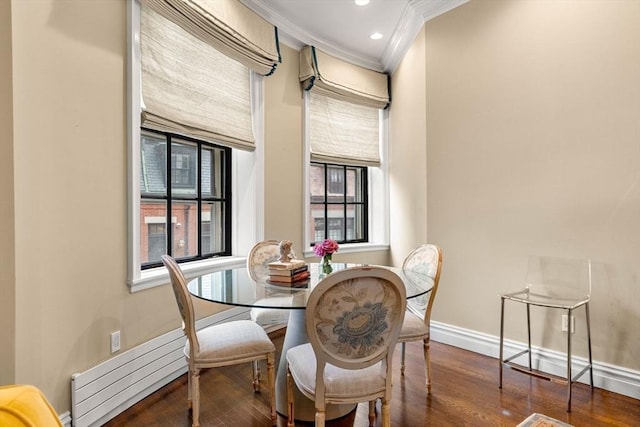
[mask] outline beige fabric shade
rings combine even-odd
[[[380,109],[356,104],[326,96],[312,91],[309,95],[309,110],[308,119],[311,154],[312,161],[360,166],[380,166],[379,143],[379,119]]]
[[[273,73],[277,65],[281,60],[277,32],[277,28],[256,14],[237,0],[143,0],[143,4],[147,5],[181,27],[186,31],[230,57],[250,68],[259,74],[266,75]]]
[[[224,54],[149,8],[144,2],[141,9],[141,30],[140,45],[141,49],[142,111],[142,127],[175,133],[246,150],[253,150],[255,146],[252,125],[250,87],[250,69]]]
[[[350,102],[377,108],[386,108],[389,104],[391,99],[387,75],[374,71],[340,60],[321,51],[312,46],[305,46],[300,52],[300,59],[299,78],[304,89],[319,93],[323,95]]]

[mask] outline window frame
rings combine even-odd
[[[315,225],[318,219],[322,219],[324,231],[320,240],[328,238],[335,240],[342,245],[346,244],[367,243],[369,234],[368,219],[369,215],[368,204],[368,167],[342,164],[337,164],[315,161],[311,161],[310,164],[321,167],[324,182],[322,195],[318,201],[310,198],[309,207],[317,206],[317,209],[310,208],[312,212],[319,210],[324,212],[322,218],[311,215],[314,226],[313,235],[318,236],[317,228]],[[349,213],[350,206],[356,211],[362,212],[363,216],[361,220],[363,228],[361,238],[349,238],[348,227],[350,218]],[[361,187],[355,189],[357,193],[361,193],[363,197],[350,200],[348,196],[348,173],[350,169],[359,169]],[[329,216],[330,207],[342,206],[342,214],[338,216]],[[341,239],[331,232],[335,227],[330,226],[332,222],[339,222]],[[317,242],[312,240],[311,245]],[[333,210],[335,212],[341,209]]]
[[[195,254],[180,256],[174,253],[170,253],[174,247],[174,227],[165,227],[165,250],[180,263],[219,256],[229,256],[231,252],[231,217],[232,203],[230,198],[232,181],[231,174],[231,148],[172,133],[143,128],[140,133],[164,141],[166,146],[163,161],[163,175],[165,190],[163,194],[147,193],[141,192],[141,202],[146,201],[164,202],[165,206],[165,224],[173,224],[172,217],[176,214],[172,207],[185,203],[193,203],[197,207],[195,235],[187,236],[196,239],[196,250]],[[222,202],[224,206],[223,217],[221,251],[205,253],[202,248],[203,205],[217,202]],[[202,154],[204,150],[220,150],[224,154],[221,168],[220,195],[213,194],[207,195],[203,194],[202,167],[203,161]],[[189,174],[193,176],[188,185],[174,183],[174,154],[183,155],[187,146],[195,148],[195,152],[188,155],[190,166]],[[141,270],[163,266],[162,261],[158,259],[141,263]]]
[[[367,192],[368,242],[346,243],[340,245],[340,253],[345,254],[389,250],[389,197],[388,134],[389,113],[388,109],[380,110],[379,111],[380,158],[381,162],[379,167],[367,166],[367,179],[368,187]],[[310,226],[312,222],[310,211],[311,197],[310,184],[311,150],[309,124],[309,93],[305,91],[303,95],[303,119],[304,151],[303,149],[305,202],[304,215],[304,247],[303,256],[308,257],[314,257]],[[358,166],[352,165],[344,164],[348,166]]]
[[[243,265],[246,261],[246,255],[255,241],[263,240],[264,230],[264,77],[251,71],[251,96],[255,145],[255,151],[231,150],[231,174],[232,178],[231,193],[232,210],[231,215],[231,255],[182,263],[181,268],[187,277],[192,277],[205,272]],[[140,39],[140,0],[127,1],[127,189],[127,277],[126,282],[130,292],[137,292],[146,289],[169,284],[169,277],[166,268],[160,267],[142,270],[140,260],[140,190],[139,186],[140,172],[141,92]]]

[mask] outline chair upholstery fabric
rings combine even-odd
[[[269,340],[265,340],[265,334],[263,330],[255,328],[255,323],[249,320],[239,320],[215,325],[200,330],[196,333],[199,344],[199,352],[193,355],[200,363],[214,364],[232,362],[237,362],[240,354],[250,360],[275,350],[274,344]],[[184,349],[186,358],[190,357],[190,343],[188,340]]]
[[[382,401],[382,426],[390,426],[391,372],[393,351],[406,310],[406,292],[403,282],[395,273],[380,267],[352,267],[329,275],[315,286],[307,303],[305,326],[310,343],[294,347],[287,352],[289,426],[294,426],[295,412],[293,405],[293,383],[297,386],[302,394],[315,401],[317,426],[324,426],[326,404],[331,403],[353,403],[370,401],[370,423],[374,419],[373,402],[380,397]]]
[[[343,369],[330,364],[326,366],[324,374],[325,396],[329,399],[347,400],[351,396],[364,390],[374,393],[382,392],[385,387],[386,375],[381,361],[376,364],[360,370]],[[296,385],[306,394],[313,394],[316,388],[316,358],[311,344],[305,344],[292,348],[286,355],[291,364],[296,365],[296,369],[292,371]]]
[[[5,427],[63,427],[57,414],[52,406],[44,395],[37,387],[30,385],[11,385],[0,387],[0,426]]]
[[[425,244],[418,247],[408,254],[403,263],[403,271],[419,273],[428,280],[432,280],[433,284],[425,306],[414,305],[410,304],[404,319],[398,342],[402,343],[401,362],[401,372],[404,376],[405,366],[406,343],[413,341],[423,341],[423,348],[425,368],[425,379],[428,393],[431,386],[431,375],[429,350],[430,334],[430,319],[433,306],[438,289],[442,265],[442,251],[437,245]]]
[[[271,397],[271,417],[273,425],[276,424],[275,401],[275,347],[262,327],[251,321],[245,320],[232,321],[207,327],[201,330],[195,330],[195,314],[192,300],[187,288],[184,276],[179,266],[173,258],[167,255],[163,255],[162,260],[169,272],[172,286],[183,323],[183,327],[187,340],[184,348],[184,352],[188,365],[188,400],[192,410],[192,426],[199,426],[199,375],[201,369],[210,368],[267,360],[268,384]],[[259,378],[254,375],[254,391],[259,389]]]

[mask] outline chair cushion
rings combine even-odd
[[[17,427],[62,426],[55,411],[41,391],[36,387],[29,385],[12,385],[0,387],[0,426],[7,427]]]
[[[367,368],[356,370],[343,369],[330,364],[326,365],[324,374],[325,382],[325,398],[330,399],[356,398],[360,396],[368,396],[372,394],[384,392],[386,374],[381,361]],[[315,396],[316,357],[311,344],[304,344],[288,350],[286,355],[291,373],[299,389],[308,396]]]
[[[258,356],[275,351],[275,347],[262,327],[250,320],[238,320],[210,326],[196,332],[200,346],[200,351],[194,357],[196,363],[202,363],[221,364],[229,361],[236,362],[240,359],[250,360]],[[189,358],[190,346],[188,340],[185,346],[185,354]]]
[[[273,308],[253,307],[250,312],[251,320],[262,326],[266,326],[278,324],[284,324],[288,323],[290,310],[279,308]],[[255,304],[259,305],[263,304],[276,306],[283,305],[291,305],[292,296],[286,296],[284,297],[275,297],[257,301]]]
[[[415,314],[408,310],[407,309],[405,315],[400,334],[398,338],[398,342],[408,341],[412,341],[429,337],[429,330],[425,324],[423,319]]]

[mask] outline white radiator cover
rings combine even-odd
[[[183,351],[186,338],[181,329],[177,329],[133,348],[81,373],[73,374],[71,384],[72,422],[73,427],[99,426],[188,371]],[[248,308],[237,307],[195,322],[198,329],[214,324],[249,318]]]

